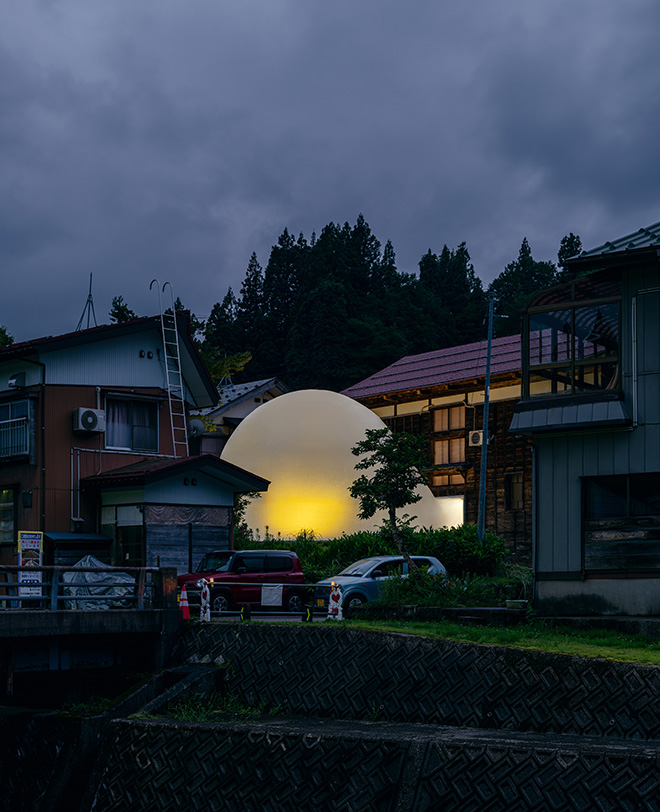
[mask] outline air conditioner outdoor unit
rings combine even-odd
[[[73,423],[74,431],[81,432],[105,432],[105,414],[103,410],[99,410],[88,408],[76,408],[73,413]]]
[[[483,440],[483,431],[473,431],[469,433],[468,441],[469,447],[475,447],[482,446]]]

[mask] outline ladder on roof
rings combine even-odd
[[[177,326],[172,285],[168,282],[164,283],[161,290],[158,280],[154,279],[150,285],[150,290],[154,283],[158,286],[160,318],[164,352],[165,373],[168,396],[173,453],[177,457],[189,455],[187,419],[185,404],[185,396],[183,380],[181,371],[179,337]],[[171,295],[171,312],[164,312],[161,295],[169,284]]]

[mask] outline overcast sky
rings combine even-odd
[[[169,281],[186,306],[204,318],[231,286],[237,294],[252,251],[265,267],[271,247],[285,228],[308,237],[331,221],[353,223],[361,212],[382,244],[391,238],[400,270],[415,271],[422,253],[466,242],[478,275],[487,284],[516,256],[525,235],[537,260],[555,260],[561,237],[572,231],[590,248],[660,220],[660,59],[660,2],[651,0],[225,0],[0,0],[0,265],[2,276],[0,320],[17,341],[74,330],[85,306],[91,271],[97,321],[107,322],[112,296],[119,295],[142,316],[157,313],[158,301],[150,280]]]

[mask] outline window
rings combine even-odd
[[[455,473],[454,474],[438,475],[433,476],[432,483],[433,487],[445,487],[451,485],[461,485],[465,484],[465,478],[463,474]]]
[[[583,479],[583,549],[585,570],[594,571],[644,572],[660,570],[660,473],[648,473],[587,478]]]
[[[245,556],[243,557],[237,557],[234,561],[232,567],[232,571],[236,573],[242,568],[245,568],[247,573],[263,573],[265,570],[265,558],[262,556]]]
[[[373,573],[377,572],[381,574],[377,577],[394,577],[401,576],[403,573],[404,564],[403,560],[396,560],[394,561],[388,561],[380,562],[372,572],[372,577],[375,577]]]
[[[506,510],[522,510],[524,507],[523,473],[510,473],[505,475],[505,498]]]
[[[427,572],[434,566],[429,559],[423,558],[413,557],[413,561],[423,572]],[[437,571],[434,568],[433,572]]]
[[[434,440],[434,463],[437,465],[447,465],[457,463],[461,463],[465,461],[465,438],[462,436],[457,438]]]
[[[617,519],[656,516],[660,516],[660,474],[634,474],[591,478],[585,480],[585,517],[587,521],[594,520]]]
[[[463,404],[446,408],[435,409],[434,414],[434,432],[444,432],[463,429],[465,428],[465,407]]]
[[[114,539],[111,554],[112,566],[145,566],[146,556],[145,533],[143,523],[143,513],[139,505],[122,505],[118,506],[103,506],[101,513],[101,533]]]
[[[559,395],[581,395],[606,391],[617,391],[621,385],[619,369],[620,347],[620,300],[618,284],[606,279],[600,282],[577,280],[570,285],[539,295],[528,309],[526,316],[524,398]]]
[[[291,556],[278,556],[268,555],[268,572],[287,572],[291,571],[293,567]]]
[[[13,544],[15,537],[15,493],[13,489],[2,489],[0,492],[0,544]]]
[[[151,452],[158,452],[158,404],[150,401],[134,401],[108,398],[106,402],[106,448]]]
[[[29,412],[27,400],[0,404],[0,458],[5,458],[28,455],[30,451],[29,434]]]

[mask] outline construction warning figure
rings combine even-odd
[[[200,601],[201,599],[200,608],[200,621],[205,622],[210,622],[211,618],[210,609],[210,591],[206,579],[201,579],[197,582],[201,590]]]
[[[328,618],[339,620],[343,620],[342,605],[342,594],[339,585],[332,581],[328,602]]]

